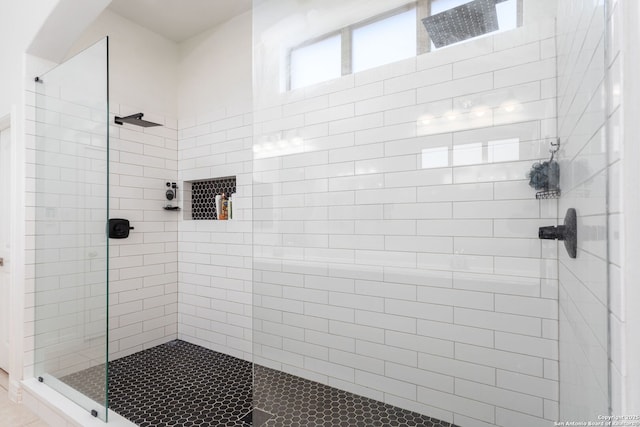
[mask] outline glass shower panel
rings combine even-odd
[[[594,249],[579,250],[577,261],[564,255],[556,241],[538,239],[538,228],[558,224],[558,194],[529,181],[534,164],[549,161],[558,141],[558,105],[574,121],[572,101],[581,90],[568,73],[565,104],[558,104],[556,9],[567,2],[514,1],[517,26],[499,32],[500,1],[486,0],[455,2],[440,16],[429,16],[429,2],[312,0],[306,1],[255,0],[254,5],[253,285],[254,405],[287,423],[286,406],[299,407],[310,424],[388,425],[397,416],[427,416],[460,426],[491,425],[550,425],[559,418],[559,256],[563,266],[560,274],[578,271]],[[420,55],[354,73],[350,60],[358,55],[353,29],[416,6],[418,33],[426,31],[430,37],[413,34]],[[342,42],[342,77],[291,90],[291,74],[304,67],[291,67],[290,52],[305,42],[340,33]],[[584,193],[570,188],[575,177],[576,138],[560,141],[561,190],[577,196]],[[400,412],[391,415],[373,402],[385,402]],[[308,67],[322,68],[324,62],[310,56]],[[321,393],[320,401],[304,402],[304,396]],[[601,204],[607,200],[599,190],[590,194]],[[572,55],[566,63],[589,66]],[[566,289],[582,291],[568,278]],[[584,206],[577,206],[578,215],[591,212]],[[439,48],[428,52],[437,37]]]
[[[108,207],[108,40],[104,39],[38,78],[36,82],[35,136],[34,165],[35,169],[34,196],[35,220],[35,375],[42,381],[103,420],[107,420],[107,398],[108,264],[108,241],[106,234]],[[87,370],[92,370],[91,384],[85,382]]]
[[[560,419],[564,421],[575,420],[596,422],[611,410],[611,384],[609,363],[611,362],[609,321],[610,305],[608,274],[615,280],[619,263],[615,237],[609,250],[607,236],[616,236],[618,211],[615,194],[609,199],[615,202],[608,206],[608,188],[617,191],[615,174],[620,156],[615,137],[607,141],[607,127],[614,136],[618,125],[618,106],[614,92],[608,94],[611,98],[607,103],[607,85],[616,82],[619,57],[610,65],[605,60],[605,53],[616,59],[617,51],[605,52],[608,48],[605,26],[608,4],[599,3],[560,1],[559,6],[557,42],[558,98],[558,133],[563,143],[560,155],[562,171],[560,181],[563,193],[559,203],[559,222],[563,219],[568,208],[575,208],[578,215],[578,234],[577,257],[572,259],[561,249],[559,256],[559,283]],[[605,78],[608,66],[612,77],[608,83]],[[583,20],[586,16],[590,18],[587,25]]]

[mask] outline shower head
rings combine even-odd
[[[499,29],[496,7],[496,3],[500,3],[505,0],[475,0],[470,2],[423,19],[422,21],[428,33],[436,48],[440,48],[461,41],[495,31]]]
[[[114,120],[116,124],[122,125],[125,123],[131,124],[143,127],[163,126],[160,124],[148,121],[142,119],[144,113],[139,113],[128,116],[124,117],[120,117],[116,116]]]

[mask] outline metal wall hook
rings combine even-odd
[[[560,150],[560,140],[559,138],[555,138],[555,143],[552,139],[549,143],[551,147],[549,150],[551,154],[550,161],[553,161],[554,159],[555,154]]]

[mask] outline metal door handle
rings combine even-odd
[[[0,259],[0,267],[4,266],[4,260],[1,256]]]

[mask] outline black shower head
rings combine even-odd
[[[120,117],[116,116],[114,120],[116,124],[122,125],[125,123],[131,124],[139,126],[146,127],[163,126],[160,124],[148,121],[142,119],[144,113],[138,113],[128,116],[124,117]]]

